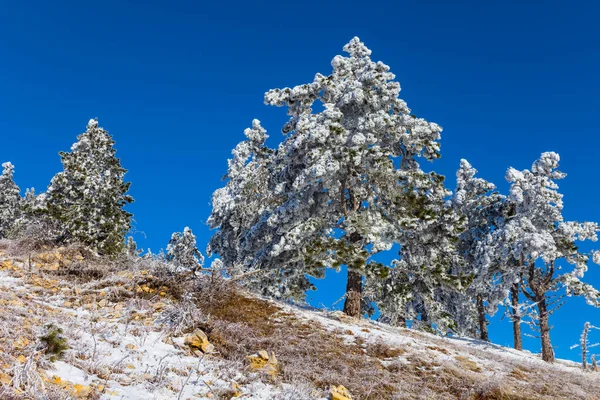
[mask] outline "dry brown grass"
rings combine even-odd
[[[335,331],[328,330],[317,322],[300,319],[275,303],[252,296],[233,286],[223,286],[217,300],[197,303],[202,312],[210,315],[209,321],[203,327],[223,357],[241,363],[247,355],[262,349],[275,352],[282,366],[280,378],[284,383],[300,379],[311,383],[324,392],[332,385],[342,384],[348,388],[356,400],[382,399],[457,399],[490,400],[575,399],[594,399],[573,389],[579,384],[579,377],[566,375],[556,379],[541,367],[535,370],[526,366],[515,365],[511,373],[500,374],[493,382],[483,372],[483,367],[475,359],[495,358],[493,353],[485,353],[480,350],[454,347],[447,340],[433,338],[428,349],[446,356],[457,352],[470,353],[474,358],[464,355],[453,356],[450,361],[436,362],[420,350],[402,346],[392,346],[386,343],[364,341],[358,336],[353,343],[347,340],[352,331],[343,329]],[[497,356],[497,363],[505,363],[506,359]],[[419,333],[410,333],[417,338],[424,339]]]
[[[246,357],[260,350],[274,351],[280,363],[280,374],[274,377],[257,373],[259,379],[275,383],[286,382],[297,388],[281,400],[301,400],[314,398],[314,387],[318,389],[317,395],[323,397],[332,385],[345,385],[355,400],[419,399],[513,400],[552,399],[594,399],[595,394],[600,392],[600,379],[594,380],[590,374],[562,374],[516,361],[511,364],[497,353],[485,352],[479,349],[460,346],[450,341],[408,330],[401,330],[401,334],[428,344],[423,348],[408,345],[392,345],[383,341],[368,339],[379,330],[375,325],[363,325],[358,336],[346,327],[331,329],[314,320],[308,320],[280,304],[251,295],[227,280],[208,276],[193,279],[174,275],[157,262],[147,261],[100,260],[80,253],[64,253],[68,261],[60,263],[58,269],[26,274],[26,279],[34,285],[54,285],[61,280],[61,286],[72,286],[71,290],[64,291],[65,300],[74,301],[96,296],[102,291],[107,301],[125,304],[125,310],[153,310],[152,305],[160,299],[158,292],[165,292],[164,297],[176,302],[164,312],[165,319],[161,323],[172,327],[172,335],[180,335],[198,328],[203,329],[218,352],[218,356],[231,365],[231,370],[247,370]],[[25,293],[0,293],[0,299],[5,301],[5,313],[0,313],[0,331],[19,332],[20,336],[36,337],[36,327],[22,324],[23,320],[38,317],[40,326],[49,310],[41,305],[28,305],[34,313],[23,314],[23,307],[10,301],[26,302]],[[15,355],[34,352],[35,340],[22,350],[13,340],[14,335],[0,334],[0,346],[7,351],[0,358],[13,365]],[[504,367],[504,372],[498,372],[493,379],[489,370],[493,362]],[[215,398],[231,398],[233,390],[214,392]],[[149,287],[151,291],[138,291],[141,286]],[[141,341],[145,332],[138,332]],[[90,363],[89,368],[102,365]]]
[[[481,372],[482,370],[480,366],[474,361],[464,356],[455,356],[454,359],[458,361],[461,367],[474,372]]]
[[[356,400],[397,399],[444,399],[469,398],[478,382],[473,377],[478,370],[466,360],[461,361],[468,364],[468,371],[449,371],[434,363],[412,354],[407,364],[392,361],[406,354],[408,350],[399,346],[393,347],[383,342],[367,343],[358,339],[353,343],[347,341],[348,331],[331,332],[317,322],[298,319],[274,303],[249,295],[238,288],[231,286],[223,289],[227,292],[216,297],[214,302],[207,301],[198,303],[199,309],[210,316],[202,328],[207,332],[210,340],[224,358],[243,362],[246,356],[262,349],[275,352],[281,364],[281,374],[278,378],[285,382],[300,380],[308,381],[324,392],[334,385],[345,385]],[[383,361],[392,363],[386,366]]]
[[[523,367],[519,366],[518,366],[512,370],[509,374],[509,376],[522,381],[527,381],[529,380],[529,376],[527,372],[528,370]]]
[[[388,344],[380,341],[375,342],[377,343],[371,343],[367,344],[366,348],[366,352],[370,357],[374,357],[380,359],[384,359],[395,358],[400,356],[406,353],[405,349],[398,347],[392,347]]]

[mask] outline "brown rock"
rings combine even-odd
[[[3,372],[0,372],[0,384],[9,385],[11,381],[11,376]]]
[[[270,375],[275,375],[279,373],[279,364],[274,352],[272,352],[270,356],[265,350],[262,350],[257,353],[246,357],[250,364],[250,369],[255,370],[262,370],[266,372]]]
[[[330,393],[330,399],[333,400],[352,400],[351,396],[348,390],[342,385],[336,387],[335,386],[331,388]]]
[[[91,388],[88,386],[79,384],[75,384],[74,386],[73,384],[73,389],[72,393],[75,398],[81,398],[83,399],[88,398],[91,392]]]
[[[193,349],[198,349],[205,353],[210,353],[214,352],[214,346],[210,343],[206,334],[202,330],[198,329],[190,335],[185,338],[184,343]]]

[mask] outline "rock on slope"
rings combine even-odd
[[[163,284],[151,266],[132,261],[123,269],[94,270],[80,255],[61,249],[24,258],[0,254],[0,399],[61,399],[78,398],[101,399],[338,399],[600,399],[600,373],[581,371],[576,363],[561,361],[549,366],[535,355],[469,339],[446,338],[371,322],[349,319],[340,313],[304,309],[251,296],[227,281],[206,279],[192,283],[194,295],[178,293],[176,285]],[[68,349],[58,345],[61,339]]]

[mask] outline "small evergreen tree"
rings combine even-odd
[[[174,232],[167,246],[166,260],[176,267],[178,269],[182,269],[190,271],[194,273],[202,269],[204,262],[204,258],[196,246],[196,238],[192,231],[189,227],[185,227],[183,232]]]
[[[131,235],[127,238],[126,247],[126,251],[129,256],[134,257],[138,257],[142,254],[143,250],[139,249],[138,250],[137,244]]]
[[[61,230],[58,240],[64,242],[79,242],[97,251],[101,254],[115,255],[124,249],[124,235],[130,230],[131,214],[123,209],[134,200],[127,192],[131,184],[124,181],[125,170],[115,156],[114,141],[107,131],[98,126],[98,119],[91,119],[88,124],[86,132],[78,136],[78,140],[71,148],[71,152],[61,152],[63,171],[54,176],[48,189],[48,213],[61,223]]]
[[[14,227],[17,220],[20,216],[21,212],[21,206],[20,190],[13,180],[14,172],[14,166],[9,162],[2,163],[3,171],[1,176],[0,174],[0,238],[4,238],[7,237]]]

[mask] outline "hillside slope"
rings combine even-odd
[[[101,399],[330,399],[600,399],[600,372],[582,372],[576,363],[561,360],[552,365],[544,363],[535,355],[473,340],[440,337],[407,329],[399,329],[365,320],[357,321],[340,313],[305,309],[256,297],[225,280],[207,277],[190,283],[165,282],[151,266],[140,262],[100,264],[73,250],[61,249],[29,256],[18,255],[6,246],[0,257],[0,399],[63,399],[78,398]],[[186,295],[182,288],[193,285],[194,296]]]

